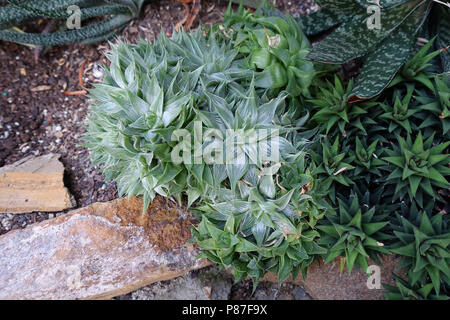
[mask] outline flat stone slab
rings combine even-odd
[[[370,289],[367,284],[369,276],[360,270],[352,270],[352,274],[348,274],[346,266],[341,274],[340,269],[340,264],[337,258],[333,263],[326,264],[314,262],[308,269],[306,279],[302,279],[301,274],[294,280],[290,279],[288,280],[303,287],[308,294],[314,299],[321,300],[378,300],[385,299],[382,294],[384,289],[382,285],[379,289],[375,287],[376,282],[370,281],[371,284]],[[393,285],[393,271],[400,276],[404,275],[402,271],[395,270],[400,259],[392,255],[381,255],[381,265],[379,270],[380,282]],[[274,274],[268,274],[264,279],[268,281],[277,281],[277,276]],[[376,263],[370,260],[369,265],[376,265]]]
[[[49,154],[38,157],[27,157],[10,165],[0,168],[0,213],[21,213],[37,211],[52,212],[61,211],[75,206],[75,202],[63,182],[64,168],[62,164],[59,160],[60,155],[54,154]]]
[[[186,244],[186,240],[190,238],[190,227],[193,217],[175,205],[158,196],[152,203],[146,214],[142,216],[142,201],[134,196],[129,199],[123,198],[104,203],[95,203],[84,208],[72,211],[56,218],[31,225],[24,229],[11,231],[0,237],[0,299],[107,299],[130,292],[154,282],[170,279],[184,274],[192,270],[210,265],[209,261],[196,259],[198,252],[191,244]]]

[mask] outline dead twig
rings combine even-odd
[[[68,96],[77,95],[82,95],[87,94],[87,91],[85,87],[83,78],[86,62],[87,64],[88,59],[85,59],[81,65],[78,76],[79,83],[81,87],[84,90],[72,91],[67,91],[63,92],[63,94]]]

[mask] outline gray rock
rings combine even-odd
[[[217,267],[212,267],[204,270],[191,272],[181,277],[152,284],[131,293],[131,300],[228,300],[232,285],[232,278],[218,272]]]

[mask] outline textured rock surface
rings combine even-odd
[[[38,157],[27,157],[10,165],[0,168],[0,213],[20,213],[38,211],[45,211],[49,212],[60,211],[74,206],[75,202],[68,191],[64,186],[63,180],[64,168],[62,164],[59,160],[59,155],[53,154],[50,154]]]
[[[369,289],[367,285],[368,275],[362,272],[354,269],[350,275],[345,269],[343,273],[340,273],[340,265],[338,261],[328,264],[321,264],[315,263],[308,268],[306,280],[302,279],[300,275],[292,282],[302,286],[313,299],[326,300],[374,300],[385,299],[382,295],[383,287],[379,289]],[[392,273],[400,260],[391,255],[384,255],[381,259],[382,265],[380,269],[381,283],[393,284],[393,280]],[[265,280],[276,282],[277,280],[276,275],[270,274],[265,276]],[[402,277],[403,273],[394,271]],[[375,265],[375,262],[370,262],[369,265]]]
[[[311,300],[310,296],[305,291],[302,287],[297,284],[287,281],[279,285],[275,282],[267,281],[260,281],[256,289],[253,294],[253,287],[252,282],[249,278],[234,285],[232,289],[231,300]]]
[[[221,274],[216,266],[210,268],[191,272],[181,277],[161,282],[155,283],[140,289],[132,293],[129,298],[133,300],[228,300],[229,298],[232,285],[232,281],[231,277]]]
[[[72,211],[59,217],[29,226],[25,229],[12,231],[0,237],[0,299],[106,299],[133,291],[154,282],[170,279],[184,274],[189,271],[209,265],[208,261],[195,259],[197,252],[193,246],[185,243],[190,236],[190,225],[192,217],[174,205],[166,202],[161,198],[156,198],[151,205],[146,214],[142,215],[142,200],[133,197],[129,199],[119,199],[105,203],[96,203],[84,208]]]

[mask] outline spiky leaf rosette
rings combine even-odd
[[[377,177],[381,177],[382,173],[379,167],[385,164],[385,162],[379,158],[381,158],[382,149],[378,148],[379,140],[377,139],[370,144],[367,142],[369,139],[365,137],[361,139],[358,137],[355,138],[355,149],[350,151],[350,155],[354,158],[353,164],[355,165],[353,172],[353,180],[364,180],[366,184],[371,182],[371,174]]]
[[[418,82],[425,86],[432,91],[435,89],[429,77],[433,75],[433,73],[428,71],[428,68],[432,66],[431,60],[441,53],[441,50],[436,50],[430,53],[428,53],[434,42],[436,38],[433,38],[427,43],[412,57],[404,64],[389,86],[393,86],[399,83],[406,82]]]
[[[415,200],[423,208],[424,199],[427,195],[433,199],[442,200],[436,189],[446,189],[450,187],[449,183],[445,177],[450,175],[450,170],[447,165],[450,161],[450,156],[444,152],[450,144],[450,141],[437,145],[433,145],[434,135],[431,136],[424,142],[420,131],[413,142],[410,134],[406,140],[398,135],[398,144],[392,142],[392,149],[384,149],[387,156],[382,158],[385,161],[390,164],[382,168],[391,173],[386,178],[386,183],[392,185],[393,193],[393,201],[398,199],[403,200],[407,194],[409,201]]]
[[[319,235],[317,231],[311,228],[302,215],[298,214],[296,207],[303,199],[293,198],[293,194],[299,191],[301,187],[289,190],[284,190],[277,185],[276,178],[278,164],[275,168],[271,167],[270,174],[261,175],[261,171],[249,171],[242,181],[238,182],[239,190],[236,194],[228,189],[219,189],[204,206],[197,207],[196,214],[201,217],[201,222],[198,227],[193,229],[193,238],[203,250],[202,255],[226,268],[230,268],[237,281],[244,279],[248,276],[252,277],[256,289],[256,283],[268,272],[278,273],[280,283],[291,274],[295,277],[300,270],[305,275],[307,266],[313,261],[315,256],[324,254],[327,250],[317,245],[316,241]],[[312,206],[312,201],[308,200],[308,206]],[[322,210],[320,203],[317,210]]]
[[[417,284],[426,286],[430,279],[436,293],[439,294],[441,285],[450,283],[450,255],[449,251],[450,241],[450,232],[447,224],[443,220],[443,215],[439,213],[435,214],[430,218],[426,212],[417,212],[413,206],[407,220],[404,216],[397,215],[397,223],[392,225],[397,241],[389,249],[394,253],[403,256],[397,268],[406,268],[409,280],[413,286]]]
[[[94,165],[101,165],[106,177],[116,181],[120,195],[143,195],[145,205],[158,193],[164,196],[174,196],[179,200],[183,191],[189,189],[189,202],[191,203],[206,190],[212,174],[201,165],[174,164],[171,153],[181,144],[191,151],[193,147],[191,141],[180,139],[179,128],[189,139],[195,135],[193,122],[202,103],[207,110],[208,104],[204,96],[215,97],[211,104],[219,116],[227,117],[231,112],[222,103],[222,99],[216,95],[227,95],[231,92],[243,90],[236,81],[249,74],[236,68],[236,52],[231,45],[216,41],[215,36],[205,37],[200,29],[194,33],[188,34],[184,32],[174,33],[172,40],[162,34],[153,44],[143,40],[134,46],[120,42],[112,46],[111,52],[107,56],[111,63],[106,69],[106,74],[103,82],[89,92],[92,99],[88,128],[85,138],[86,144],[91,150]],[[258,117],[257,102],[251,101],[254,105],[243,110],[250,109],[251,121],[259,121],[264,125],[276,106],[260,107],[265,118]],[[221,119],[223,125],[229,126],[225,119]]]
[[[339,142],[339,137],[336,138],[331,146],[329,139],[326,137],[321,144],[317,145],[318,151],[312,150],[309,151],[316,167],[313,170],[313,174],[318,176],[318,178],[322,180],[325,189],[328,190],[328,196],[334,204],[336,201],[336,189],[341,185],[347,187],[354,184],[349,174],[349,172],[355,168],[352,164],[354,156],[350,154],[348,146],[342,145]]]
[[[327,88],[319,88],[320,91],[315,99],[308,100],[313,106],[311,121],[319,126],[321,133],[334,136],[339,134],[345,137],[349,136],[353,133],[367,134],[366,128],[376,124],[370,110],[379,104],[373,101],[353,104],[347,102],[346,99],[353,87],[353,80],[350,80],[346,87],[344,86],[339,78],[335,75],[333,84],[327,80]]]
[[[326,200],[329,192],[328,185],[323,179],[319,179],[316,173],[316,166],[312,162],[309,155],[305,152],[301,152],[291,156],[280,169],[280,175],[276,177],[279,187],[285,190],[290,190],[295,189],[300,191],[294,193],[290,202],[298,215],[302,216],[312,229],[314,228],[318,221],[323,218],[326,212],[331,212],[334,210]]]
[[[232,11],[231,4],[224,16],[224,25],[229,35],[240,52],[249,56],[245,61],[245,65],[256,72],[255,87],[270,89],[275,95],[282,89],[286,90],[290,95],[295,97],[301,95],[309,96],[309,87],[315,74],[313,63],[304,59],[310,49],[309,41],[303,33],[298,24],[289,14],[285,15],[279,12],[275,12],[273,7],[267,5],[259,8],[253,13],[247,10],[241,5],[236,13]]]
[[[424,111],[423,122],[418,126],[421,130],[427,127],[434,128],[439,125],[442,129],[442,135],[447,139],[449,139],[450,134],[450,74],[442,74],[444,75],[434,77],[434,89],[431,94],[426,90],[418,90],[415,98],[418,102],[418,108]]]
[[[328,251],[325,261],[327,263],[332,262],[336,257],[341,256],[341,271],[346,263],[348,272],[351,273],[353,267],[361,267],[363,272],[367,272],[368,266],[368,258],[378,262],[377,254],[390,252],[384,248],[384,244],[380,241],[388,237],[382,232],[388,223],[386,214],[379,214],[375,207],[366,208],[366,204],[359,202],[358,196],[352,194],[348,203],[338,198],[339,206],[336,216],[332,215],[326,215],[327,219],[322,221],[317,227],[321,232],[321,237],[318,243],[327,247]]]
[[[384,297],[390,300],[449,300],[450,297],[446,295],[440,295],[435,293],[432,283],[428,283],[422,286],[418,284],[414,285],[394,274],[395,286],[392,286],[387,284],[383,284],[383,287],[387,290],[382,293]]]
[[[400,134],[406,131],[409,135],[414,131],[418,131],[418,128],[413,119],[418,118],[418,114],[421,110],[417,105],[413,99],[414,85],[409,83],[406,87],[406,92],[401,88],[394,90],[390,101],[388,100],[380,104],[380,105],[384,112],[379,117],[384,120],[384,124],[388,131],[392,136]]]
[[[442,38],[448,40],[448,31],[445,27],[448,8],[431,0],[408,0],[404,1],[382,0],[378,4],[356,0],[321,0],[317,3],[323,8],[320,12],[313,13],[311,17],[301,18],[300,22],[306,32],[310,34],[316,33],[334,26],[338,26],[333,33],[313,48],[306,58],[311,60],[326,63],[342,64],[356,58],[365,58],[364,64],[354,87],[347,98],[352,102],[373,97],[382,92],[388,85],[405,62],[416,49],[416,39],[425,23],[427,28],[431,31],[431,36],[437,36],[439,44]],[[448,57],[445,55],[439,65],[448,72],[448,64],[443,60]]]
[[[56,0],[51,1],[43,0],[22,1],[18,0],[9,0],[10,4],[0,8],[0,39],[13,42],[47,46],[75,42],[90,43],[105,40],[111,38],[126,26],[130,21],[138,16],[145,0],[113,0],[109,1],[103,0]],[[26,33],[10,30],[13,26],[19,26],[24,23],[37,20],[44,18],[49,18],[60,20],[64,23],[74,14],[79,16],[81,22],[97,17],[106,17],[104,20],[92,23],[77,29],[66,30],[40,34],[36,33]],[[68,10],[72,7],[80,10],[79,12]]]

